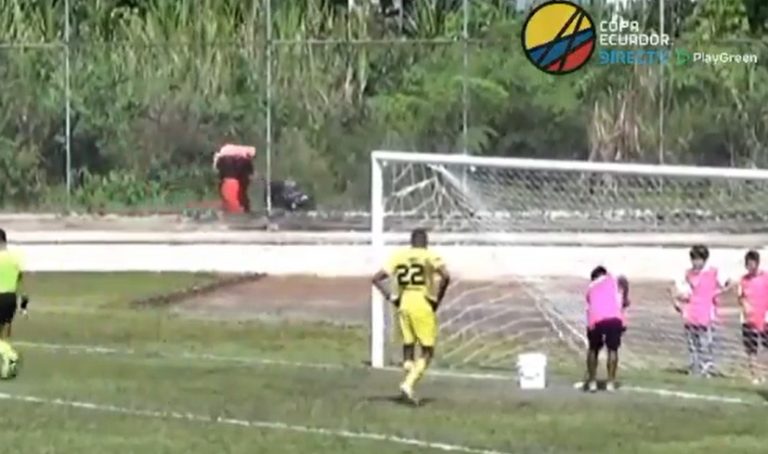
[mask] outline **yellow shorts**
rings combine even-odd
[[[423,347],[434,347],[436,341],[438,330],[437,316],[425,298],[411,299],[406,296],[401,302],[398,314],[399,322],[404,345],[417,343]]]

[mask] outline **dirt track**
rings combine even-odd
[[[258,281],[228,286],[210,294],[191,298],[176,306],[177,311],[192,313],[204,313],[210,316],[237,317],[248,317],[272,316],[309,318],[331,322],[336,321],[366,323],[370,312],[369,304],[371,292],[370,280],[366,278],[323,278],[311,276],[290,276],[286,277],[266,277]],[[456,305],[466,305],[512,298],[516,304],[525,308],[529,307],[530,299],[519,282],[457,282],[449,291],[448,299],[456,303],[445,306],[447,310]]]
[[[331,279],[308,276],[293,276],[289,277],[267,277],[257,281],[231,286],[207,295],[195,297],[180,304],[175,308],[182,312],[215,317],[238,318],[270,317],[311,319],[337,322],[360,323],[365,321],[369,313],[370,281],[362,278],[343,278]]]
[[[560,334],[576,340],[583,331],[583,292],[585,281],[571,278],[553,278],[548,280],[507,282],[459,282],[452,287],[440,313],[443,357],[459,363],[471,362],[483,365],[509,364],[509,358],[522,348],[533,345],[546,349],[545,344],[558,341]],[[349,324],[367,324],[369,315],[370,284],[367,278],[323,278],[308,276],[269,277],[224,288],[207,295],[194,297],[175,306],[176,312],[196,317],[236,319],[262,318],[283,320],[297,319]],[[686,347],[680,320],[670,306],[667,290],[669,283],[657,282],[632,282],[632,306],[629,316],[630,328],[626,336],[627,353],[640,368],[647,364],[656,367],[681,367],[686,363]],[[735,363],[741,361],[738,313],[733,298],[725,298],[718,340],[721,356]]]
[[[366,322],[369,314],[370,282],[367,278],[323,278],[311,276],[290,276],[286,277],[267,277],[257,281],[229,286],[207,295],[192,298],[178,305],[177,311],[193,313],[204,313],[211,316],[236,317],[250,317],[271,316],[311,318],[325,321]],[[489,301],[503,300],[527,310],[534,304],[535,292],[531,292],[530,283],[516,282],[459,282],[450,289],[447,299],[463,306]],[[634,300],[645,305],[668,307],[666,291],[667,284],[659,282],[633,282],[632,291]],[[542,282],[541,286],[554,287],[567,292],[580,300],[584,282],[580,280],[567,278]]]

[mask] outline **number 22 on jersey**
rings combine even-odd
[[[422,263],[411,263],[409,264],[400,264],[395,269],[395,275],[397,284],[400,289],[419,287],[423,287],[427,285],[426,268]]]

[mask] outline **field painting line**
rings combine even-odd
[[[156,419],[167,419],[198,423],[226,425],[261,430],[267,430],[300,433],[320,436],[381,442],[410,446],[437,451],[471,454],[513,454],[508,452],[476,448],[448,443],[428,441],[385,434],[295,425],[276,421],[255,421],[218,417],[211,417],[190,413],[135,409],[115,405],[53,398],[47,398],[25,395],[5,393],[0,392],[0,400],[20,402],[70,408],[82,410]]]
[[[326,363],[304,362],[253,357],[232,356],[192,353],[175,353],[156,351],[139,352],[135,350],[93,345],[44,343],[19,341],[13,345],[45,350],[64,351],[75,353],[94,355],[101,355],[144,356],[150,358],[154,356],[169,358],[195,360],[205,360],[234,363],[255,366],[273,366],[329,370],[362,369],[366,367],[333,363]],[[660,388],[622,385],[619,391],[689,400],[704,401],[713,403],[747,405],[768,405],[768,403],[749,400],[744,398],[711,394],[706,394]],[[484,380],[509,381],[517,379],[513,374],[476,373],[435,369],[430,369],[427,376],[451,378],[468,380]],[[390,372],[402,373],[402,369],[395,367],[385,367],[381,369],[372,369]]]
[[[144,356],[148,358],[156,357],[195,360],[207,360],[221,362],[237,363],[258,366],[279,366],[301,368],[326,369],[341,370],[353,367],[348,365],[331,363],[312,363],[264,358],[206,354],[204,353],[165,352],[154,350],[141,351],[125,348],[118,348],[95,345],[71,344],[41,343],[36,342],[16,341],[13,345],[44,350],[59,351],[96,355]]]

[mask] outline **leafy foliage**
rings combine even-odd
[[[711,0],[704,2],[667,2],[667,30],[675,36],[675,47],[693,51],[759,53],[759,64],[668,66],[603,66],[596,64],[569,76],[549,77],[529,65],[518,43],[524,17],[504,1],[473,1],[466,26],[471,39],[464,42],[462,2],[443,1],[407,2],[402,17],[384,17],[363,1],[363,9],[347,11],[342,2],[271,1],[273,44],[267,42],[266,0],[203,0],[188,2],[99,0],[73,3],[71,40],[68,47],[71,65],[73,204],[98,212],[126,207],[174,207],[214,196],[215,180],[210,161],[212,152],[225,140],[257,145],[263,175],[267,145],[272,149],[272,170],[274,178],[294,178],[315,194],[320,206],[359,207],[367,201],[368,151],[378,148],[518,156],[749,166],[768,166],[768,35],[768,10],[757,0]],[[0,198],[5,207],[47,206],[60,200],[65,171],[65,87],[64,2],[0,0],[0,43],[53,44],[0,48]],[[641,21],[649,29],[659,29],[657,8],[650,1],[647,7],[622,12]],[[272,113],[271,143],[267,140],[267,109]]]

